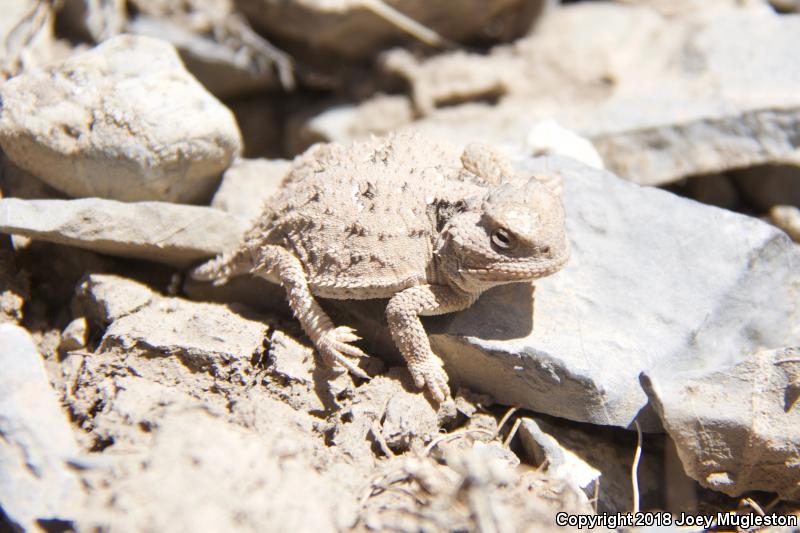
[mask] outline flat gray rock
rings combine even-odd
[[[218,183],[219,175],[241,151],[241,138],[233,114],[202,87],[184,68],[174,48],[166,42],[153,38],[122,35],[46,69],[27,71],[4,84],[0,93],[3,104],[0,110],[0,145],[10,160],[55,188],[73,197],[95,196],[126,201],[157,200],[190,203],[208,199]]]
[[[10,198],[0,200],[0,232],[78,247],[106,254],[143,259],[184,267],[235,245],[247,228],[247,221],[212,208],[159,202],[143,202],[129,203],[93,198],[74,200],[25,200]]]
[[[797,402],[800,391],[800,347],[759,352],[729,366],[684,372],[657,370],[648,373],[643,383],[667,430],[674,441],[686,472],[703,486],[734,496],[753,490],[775,492],[784,500],[796,500],[800,495],[800,407]]]
[[[28,332],[22,328],[9,324],[0,324],[0,429],[0,507],[11,525],[30,531],[38,530],[37,520],[70,520],[74,518],[74,504],[81,489],[76,477],[65,462],[78,454],[78,447],[67,419],[48,380],[41,358]]]

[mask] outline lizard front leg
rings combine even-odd
[[[286,291],[289,304],[304,330],[320,353],[327,364],[339,363],[355,375],[368,380],[369,376],[346,357],[368,357],[360,349],[348,343],[360,339],[351,328],[345,326],[335,327],[329,317],[319,305],[310,290],[301,261],[287,250],[279,246],[269,245],[259,250],[258,260],[251,272],[272,281],[273,277],[277,277]]]
[[[386,310],[389,327],[394,340],[405,360],[416,385],[421,388],[427,386],[435,400],[441,402],[450,396],[447,376],[442,367],[442,360],[432,351],[427,335],[419,318],[420,315],[435,315],[448,313],[469,307],[476,299],[477,295],[461,292],[446,286],[438,285],[421,285],[406,289],[396,294],[390,299]]]

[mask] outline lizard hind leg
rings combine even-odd
[[[368,375],[352,362],[351,358],[369,357],[363,351],[349,343],[360,340],[353,329],[345,326],[335,327],[331,319],[324,311],[314,297],[309,287],[305,271],[299,259],[284,248],[274,245],[261,247],[255,266],[251,270],[253,274],[271,280],[278,279],[286,291],[288,302],[296,317],[326,363],[331,366],[337,363],[344,367],[353,374],[364,379],[369,379]]]

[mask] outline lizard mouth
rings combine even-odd
[[[463,269],[462,273],[482,281],[520,281],[531,280],[551,275],[563,268],[569,257],[569,252],[554,258],[525,261],[501,262],[478,268],[472,267]]]

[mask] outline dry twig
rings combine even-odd
[[[457,48],[455,43],[443,37],[433,30],[416,21],[399,11],[388,5],[383,0],[361,0],[361,4],[375,14],[398,28],[430,46],[441,48]]]
[[[642,449],[642,433],[638,421],[634,421],[637,432],[637,445],[631,469],[631,477],[633,497],[633,513],[639,513],[640,498],[638,480],[638,468],[641,457]]]

